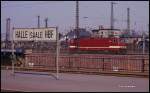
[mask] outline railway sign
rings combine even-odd
[[[13,28],[13,40],[11,41],[12,43],[12,50],[14,50],[14,42],[17,41],[52,41],[56,42],[56,78],[58,81],[59,66],[58,62],[59,60],[59,35],[57,29],[57,27],[49,27],[47,28]],[[14,63],[12,60],[12,72],[14,75],[15,71],[14,67]],[[13,59],[15,59],[14,51],[12,51]],[[34,66],[34,64],[32,63],[29,64],[32,66]],[[32,51],[29,51],[29,53],[32,53]]]
[[[13,40],[16,41],[56,41],[56,36],[57,38],[56,33],[56,27],[51,27],[47,28],[14,28],[13,31]]]

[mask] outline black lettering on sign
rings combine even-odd
[[[53,30],[46,30],[45,33],[45,38],[53,38]]]
[[[15,38],[19,38],[20,36],[20,32],[18,31],[16,31],[15,36]]]
[[[28,35],[28,31],[25,31],[25,35],[24,38],[28,38],[27,35]]]
[[[30,32],[29,34],[29,38],[35,38],[33,36],[33,32]]]
[[[38,38],[42,38],[42,32],[36,32],[36,37]]]
[[[20,30],[16,32],[15,37],[18,38],[27,38],[28,33],[27,32],[29,31],[20,31]]]
[[[29,36],[30,34],[30,38],[42,38],[42,34],[44,33],[41,32],[30,32]]]

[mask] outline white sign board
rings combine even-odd
[[[18,41],[54,41],[52,40],[56,41],[56,27],[50,27],[48,28],[14,28],[13,33],[13,40]]]

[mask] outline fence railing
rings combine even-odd
[[[72,71],[74,70],[79,71],[81,70],[87,72],[87,71],[92,72],[104,72],[102,71],[111,72],[131,72],[148,73],[149,71],[149,56],[147,55],[131,55],[133,56],[125,55],[107,55],[109,56],[103,55],[79,55],[75,54],[77,55],[60,55],[59,60],[59,66],[60,70],[65,70]],[[24,67],[42,67],[45,69],[50,69],[48,70],[55,69],[56,67],[56,57],[54,54],[42,53],[34,53],[30,54],[27,54],[25,57],[25,62]]]

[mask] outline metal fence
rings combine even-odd
[[[74,54],[70,55],[66,54],[67,55],[60,55],[59,58],[59,70],[62,71],[76,71],[81,72],[79,71],[86,72],[123,72],[130,72],[147,73],[148,75],[149,69],[149,56],[147,55],[106,55],[108,56],[104,55],[88,54]],[[22,64],[23,67],[32,68],[40,69],[51,70],[56,70],[56,58],[55,54],[45,53],[32,53],[30,54],[26,54],[25,57],[24,64]]]

